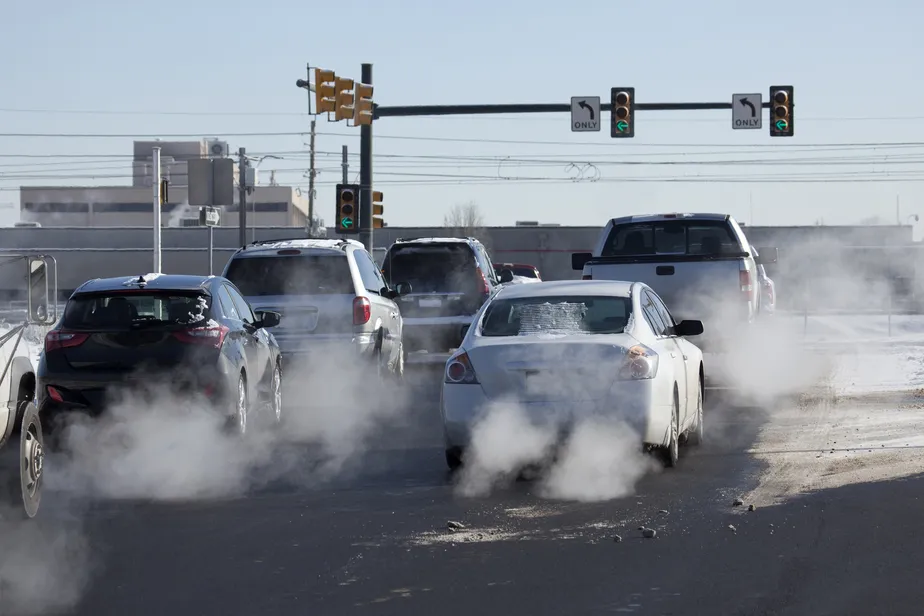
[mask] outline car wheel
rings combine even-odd
[[[698,382],[698,392],[695,423],[687,438],[688,443],[695,446],[702,444],[704,437],[704,405],[703,382]]]
[[[670,426],[670,435],[668,445],[661,450],[664,465],[669,468],[673,468],[677,466],[679,461],[679,401],[675,392],[673,411]]]
[[[462,451],[457,448],[450,448],[445,450],[445,459],[450,471],[454,472],[461,468],[463,464]]]
[[[282,423],[282,382],[281,369],[278,363],[274,367],[270,388],[270,402],[269,406],[271,415],[270,418],[276,425]]]
[[[242,373],[238,379],[237,391],[235,392],[232,413],[230,418],[231,429],[237,434],[241,436],[246,435],[248,427],[248,412],[249,410],[246,379]]]
[[[42,426],[38,412],[34,404],[29,401],[21,401],[16,415],[21,416],[18,449],[12,443],[8,445],[15,450],[16,463],[9,468],[4,467],[3,471],[10,474],[7,484],[7,489],[3,496],[11,507],[14,515],[29,519],[37,515],[41,500],[43,483],[45,450]]]

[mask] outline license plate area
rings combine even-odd
[[[443,303],[441,298],[421,298],[417,301],[420,308],[438,308],[442,307]]]

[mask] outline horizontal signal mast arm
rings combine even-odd
[[[531,113],[561,113],[570,112],[571,104],[547,103],[549,104],[494,104],[472,105],[440,105],[374,106],[374,118],[450,115],[526,114]],[[724,110],[733,108],[731,102],[713,102],[711,103],[634,103],[634,109],[644,111]],[[762,102],[762,108],[770,108],[770,102]],[[608,111],[608,105],[604,104],[603,109]]]

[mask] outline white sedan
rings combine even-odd
[[[473,319],[458,350],[447,360],[441,392],[441,412],[444,428],[447,464],[453,469],[461,466],[475,424],[494,403],[514,402],[524,408],[530,419],[540,423],[550,421],[563,432],[583,416],[613,413],[638,431],[643,445],[661,452],[667,466],[677,465],[681,440],[697,445],[703,438],[704,368],[701,350],[685,338],[703,333],[701,321],[675,322],[657,293],[643,283],[612,281],[550,281],[504,287],[487,301]]]

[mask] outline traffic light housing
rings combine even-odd
[[[335,89],[334,85],[337,78],[333,71],[317,68],[315,70],[315,108],[317,114],[335,112]]]
[[[634,97],[635,91],[634,87],[615,87],[611,89],[611,137],[616,138],[630,138],[634,137],[634,114],[635,106]]]
[[[372,95],[373,97],[373,86],[365,84],[356,84],[354,91],[354,107],[353,124],[358,126],[365,125],[371,125],[374,114]]]
[[[770,137],[791,137],[794,133],[794,122],[793,111],[794,107],[793,98],[793,86],[772,86],[770,89],[770,101],[771,105],[770,120]]]
[[[354,84],[352,79],[337,77],[334,86],[335,94],[335,121],[353,118],[354,102],[354,95],[352,91]]]
[[[359,199],[360,189],[359,185],[351,184],[338,184],[336,187],[336,225],[337,233],[342,234],[355,234],[359,233]]]
[[[384,210],[383,199],[383,193],[379,191],[372,191],[372,208],[371,208],[373,219],[373,228],[384,228],[385,224],[383,218],[382,218]]]

